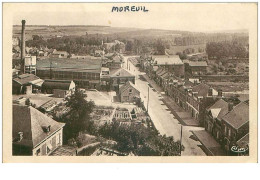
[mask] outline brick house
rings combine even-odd
[[[223,99],[219,99],[218,101],[208,108],[206,110],[207,114],[205,118],[205,130],[207,130],[220,144],[222,141],[222,136],[223,138],[222,131],[222,117],[226,115],[229,111],[231,107],[231,105],[224,100]]]
[[[122,85],[119,89],[119,93],[118,93],[120,101],[123,102],[129,102],[133,103],[134,102],[139,98],[140,98],[140,92],[137,88],[136,85],[135,85],[130,81],[129,80],[126,84]]]
[[[130,81],[134,84],[135,84],[135,76],[126,70],[121,68],[121,69],[116,70],[114,73],[112,71],[110,78],[110,83],[111,89],[117,91],[119,90],[119,86],[122,85],[126,84],[129,80]]]
[[[246,102],[242,102],[237,105],[231,110],[232,107],[230,107],[229,111],[226,115],[222,117],[222,126],[223,138],[223,142],[222,144],[228,154],[230,155],[235,154],[231,152],[231,147],[237,144],[239,140],[249,133],[249,106]]]
[[[192,75],[202,75],[207,73],[207,68],[208,66],[206,61],[186,61],[185,66],[185,72],[187,72],[191,74]]]
[[[13,125],[12,129],[13,145],[13,155],[26,156],[44,156],[48,155],[56,149],[57,147],[62,146],[63,132],[64,123],[60,123],[55,121],[51,118],[32,107],[31,106],[13,105]]]
[[[171,73],[178,77],[184,77],[184,64],[181,60],[178,55],[172,56],[167,56],[163,55],[165,56],[154,56],[152,57],[153,61],[153,64],[159,66],[157,67],[161,67],[170,73]]]

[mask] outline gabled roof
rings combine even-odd
[[[129,82],[125,82],[127,83],[123,85],[119,88],[119,92],[122,93],[123,92],[131,86],[131,87],[135,89],[139,92],[140,92],[135,84],[134,85],[131,81],[127,81]]]
[[[238,98],[241,102],[245,102],[245,101],[249,100],[249,94],[240,94]]]
[[[55,132],[63,127],[65,124],[54,121],[53,119],[42,113],[36,109],[30,106],[14,105],[13,106],[13,129],[12,134],[14,139],[18,137],[18,133],[21,132],[23,133],[23,139],[20,141],[14,141],[14,143],[31,147],[33,148],[39,144],[44,140],[50,136]],[[44,127],[47,127],[50,126],[50,131],[48,132],[44,132]]]
[[[69,80],[45,80],[42,85],[42,89],[56,89],[69,90],[71,83],[73,83],[73,81]]]
[[[192,88],[193,93],[194,92],[198,92],[198,94],[196,95],[206,97],[208,95],[208,91],[210,87],[210,86],[207,85],[203,83],[201,83],[197,85]]]
[[[111,77],[134,77],[134,75],[124,69],[120,68],[120,69],[116,71],[116,72],[111,75]]]
[[[247,147],[245,146],[249,145],[249,133],[247,133],[247,134],[237,141],[236,144],[240,147]]]
[[[158,65],[173,65],[177,64],[175,65],[181,64],[179,65],[183,64],[183,63],[179,57],[178,55],[173,55],[175,56],[168,56],[170,57],[165,56],[159,57],[155,57],[154,63],[155,62],[157,62]]]
[[[12,80],[22,85],[28,84],[29,83],[35,80],[40,79],[40,78],[33,74],[24,74],[20,75],[16,78],[15,78]]]
[[[226,122],[230,125],[236,129],[240,128],[243,125],[249,121],[249,107],[246,103],[242,102],[241,102],[232,109],[234,110],[232,110],[223,117],[222,120]]]
[[[217,118],[220,119],[225,115],[228,113],[228,103],[222,99],[219,99],[218,101],[213,104],[213,105],[208,108],[207,107],[207,111],[210,111],[213,117],[213,118]]]

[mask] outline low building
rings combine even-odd
[[[140,92],[137,88],[132,82],[128,81],[129,82],[125,82],[127,83],[123,85],[119,88],[119,93],[118,93],[120,101],[123,102],[132,102],[130,103],[136,102],[139,97],[140,99]]]
[[[186,61],[185,66],[185,72],[187,72],[191,74],[192,75],[203,75],[207,73],[207,68],[208,66],[206,61]]]
[[[33,74],[23,74],[13,79],[12,90],[13,94],[29,94],[37,92],[40,90],[43,82],[44,81],[35,75]]]
[[[45,80],[43,84],[42,85],[42,93],[54,94],[53,95],[53,96],[59,98],[63,98],[67,97],[67,96],[72,94],[75,90],[75,83],[73,81],[65,80]]]
[[[78,87],[95,89],[99,89],[100,85],[101,67],[101,59],[76,59],[72,61],[71,59],[59,59],[55,58],[57,59],[45,59],[38,62],[37,63],[37,76],[41,77],[43,79],[65,80],[73,80]]]
[[[121,68],[121,69],[116,70],[114,73],[111,73],[110,80],[110,85],[112,90],[116,90],[117,91],[119,90],[119,86],[122,85],[126,84],[126,82],[131,81],[134,85],[135,83],[135,76],[126,70]]]
[[[178,55],[171,56],[167,56],[163,55],[164,56],[153,56],[152,58],[154,63],[153,64],[163,68],[170,73],[173,73],[175,76],[180,77],[184,77],[184,64],[181,60]]]
[[[13,105],[13,114],[12,135],[13,155],[22,156],[44,156],[48,155],[54,151],[57,147],[62,146],[63,138],[63,128],[65,124],[57,122],[52,119],[46,115],[42,113],[36,109],[30,106]]]

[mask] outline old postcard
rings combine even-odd
[[[3,3],[3,162],[224,162],[257,162],[257,11],[257,3]]]

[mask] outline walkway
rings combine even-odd
[[[178,105],[177,104],[172,98],[166,95],[162,95],[162,100],[163,102],[168,108],[171,112],[178,120],[182,125],[193,126],[199,126],[199,121],[192,117],[190,113],[186,111]],[[159,85],[155,83],[156,82],[152,80],[145,74],[143,75],[141,75],[151,86],[153,88],[158,92],[159,92],[162,94],[163,90]]]

